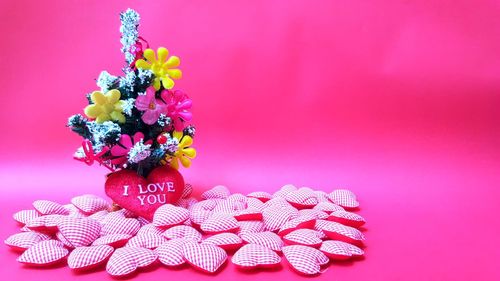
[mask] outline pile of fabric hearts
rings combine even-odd
[[[292,185],[286,185],[273,194],[265,192],[254,192],[247,195],[230,193],[225,186],[217,186],[203,193],[200,201],[191,196],[192,187],[187,184],[183,197],[175,205],[167,204],[157,209],[151,222],[124,209],[111,211],[111,206],[105,199],[92,195],[84,195],[72,198],[71,204],[63,205],[48,200],[38,200],[33,203],[33,209],[20,211],[14,214],[14,219],[22,225],[21,232],[6,239],[5,243],[13,249],[22,252],[17,261],[32,266],[46,266],[66,262],[72,270],[89,270],[106,264],[106,271],[113,276],[123,276],[158,262],[167,267],[176,267],[187,263],[196,269],[209,273],[216,273],[228,259],[237,267],[243,270],[266,269],[280,267],[283,259],[298,273],[308,275],[318,274],[332,261],[362,257],[364,236],[359,229],[365,222],[361,215],[351,212],[360,206],[354,194],[344,188],[330,192],[316,191],[306,187],[298,188]]]

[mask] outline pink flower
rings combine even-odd
[[[192,100],[183,92],[179,90],[172,91],[168,90],[164,90],[161,94],[162,99],[166,102],[167,106],[167,116],[171,118],[174,127],[176,131],[182,131],[184,128],[184,122],[192,120],[192,114],[189,110],[192,106]]]
[[[142,119],[146,124],[151,125],[158,121],[160,114],[166,114],[167,110],[167,106],[163,100],[155,98],[155,90],[152,86],[147,89],[145,95],[139,95],[136,100],[135,105],[138,110],[143,111]]]
[[[122,165],[126,163],[128,159],[127,157],[130,150],[134,145],[136,143],[144,139],[144,134],[141,132],[136,132],[132,138],[130,135],[123,134],[120,136],[119,143],[115,145],[111,148],[111,155],[116,157],[110,160],[113,165]],[[152,140],[148,140],[145,144],[152,144]]]

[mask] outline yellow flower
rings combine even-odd
[[[99,91],[94,91],[91,95],[91,99],[93,104],[87,106],[84,111],[87,116],[91,118],[95,118],[97,123],[102,123],[106,121],[112,120],[117,121],[121,123],[125,123],[125,117],[122,113],[124,101],[120,100],[121,95],[119,91],[115,89],[109,91],[105,94]]]
[[[170,155],[164,158],[165,159],[160,162],[164,165],[170,162],[170,166],[176,169],[180,168],[179,167],[179,161],[185,168],[189,168],[191,165],[191,159],[196,158],[196,150],[190,146],[194,143],[192,137],[187,135],[183,135],[183,132],[179,131],[174,131],[173,137],[179,140],[178,148],[174,155]]]
[[[174,83],[173,79],[179,79],[183,76],[181,70],[175,68],[180,65],[180,59],[176,56],[172,56],[168,58],[169,53],[167,49],[163,47],[159,47],[157,52],[158,54],[158,59],[152,49],[146,49],[143,54],[146,60],[140,59],[136,61],[135,66],[138,68],[151,70],[155,76],[153,81],[153,85],[156,90],[160,90],[160,81],[165,89],[172,89],[175,83]]]

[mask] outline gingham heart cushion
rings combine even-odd
[[[238,222],[233,216],[224,214],[214,214],[206,220],[200,225],[200,229],[204,232],[210,234],[215,234],[225,232],[234,232],[238,230],[239,226]]]
[[[187,242],[185,239],[174,239],[166,242],[161,245],[155,250],[158,256],[159,261],[164,265],[171,267],[179,266],[185,263],[184,255],[183,252],[183,248],[184,244],[189,243],[189,239]]]
[[[293,206],[300,209],[309,208],[311,208],[318,204],[318,200],[313,190],[309,188],[302,187],[300,189],[290,192],[285,195],[285,199]]]
[[[318,210],[312,209],[303,209],[298,211],[299,216],[309,216],[314,217],[317,219],[327,219],[329,215],[326,212]]]
[[[287,194],[293,191],[296,191],[297,189],[298,188],[291,184],[287,184],[280,188],[281,189],[273,194],[273,198],[280,197],[284,198]]]
[[[353,227],[358,228],[365,224],[365,219],[361,216],[355,213],[339,210],[341,211],[336,211],[332,212],[328,218],[328,220],[333,221],[349,226]]]
[[[343,210],[345,209],[340,206],[331,202],[321,202],[312,208],[315,210],[323,211],[324,212],[328,214],[335,211],[345,211]]]
[[[283,225],[278,231],[278,235],[283,236],[297,229],[301,228],[314,229],[314,227],[316,223],[316,218],[313,216],[300,216],[296,218],[291,220],[290,220]]]
[[[348,259],[352,257],[356,257],[361,256],[365,253],[363,250],[351,244],[340,241],[329,240],[323,242],[320,248],[320,252],[321,251],[332,260],[343,260]]]
[[[114,248],[110,246],[106,245],[101,245],[97,246],[81,247],[76,248],[69,254],[68,259],[68,264],[69,268],[76,270],[86,270],[97,266],[105,262],[110,257],[114,250]]]
[[[238,220],[238,221],[253,220],[262,220],[263,216],[261,211],[255,208],[248,208],[242,210],[236,211],[232,214],[234,218]]]
[[[242,210],[246,208],[246,202],[236,201],[232,201],[228,199],[222,199],[224,200],[220,200],[213,210],[214,213],[223,214],[232,214],[237,211]]]
[[[83,213],[87,215],[89,215],[95,213],[99,211],[107,210],[110,206],[106,200],[102,198],[95,195],[87,194],[85,195],[77,196],[71,199],[71,203]]]
[[[315,193],[319,203],[324,202],[330,202],[328,198],[328,193],[327,193],[323,191],[314,191],[314,193]]]
[[[248,198],[244,195],[240,193],[235,193],[230,195],[225,199],[232,202],[240,202],[245,204],[246,205]]]
[[[181,198],[187,198],[191,196],[193,190],[193,186],[191,184],[187,183],[186,183],[182,193]]]
[[[331,192],[328,196],[329,200],[334,203],[346,209],[355,209],[359,207],[359,202],[358,202],[354,193],[348,190],[343,189],[339,189]]]
[[[301,245],[308,246],[316,248],[320,247],[323,241],[321,240],[322,235],[320,232],[310,229],[298,229],[289,233],[283,237],[283,241],[288,245]]]
[[[70,213],[69,212],[65,207],[58,203],[47,200],[37,200],[33,202],[33,206],[37,212],[38,211],[41,215],[67,215]]]
[[[261,191],[256,191],[258,192],[254,192],[247,194],[247,197],[254,198],[258,199],[263,202],[267,202],[269,200],[273,198],[273,197],[270,193]]]
[[[179,225],[186,221],[189,217],[189,212],[187,209],[175,206],[171,204],[166,204],[159,207],[154,214],[153,221],[153,225],[163,228],[168,228],[177,225]]]
[[[233,256],[231,260],[237,267],[245,269],[250,268],[271,268],[276,267],[280,265],[281,259],[278,254],[274,251],[266,247],[260,245],[254,244],[247,244],[238,250]]]
[[[76,207],[72,204],[65,204],[67,205],[63,205],[68,211],[69,212],[68,216],[72,217],[76,217],[80,218],[88,216],[82,212]]]
[[[67,256],[69,252],[60,241],[54,240],[46,240],[38,243],[27,249],[17,260],[18,262],[34,266],[44,266],[51,265],[57,263],[61,261]]]
[[[125,234],[110,234],[101,237],[95,240],[92,244],[94,246],[102,245],[106,245],[111,246],[115,248],[119,248],[125,245],[132,236],[133,235]]]
[[[203,271],[209,273],[214,273],[224,264],[227,259],[227,255],[225,251],[221,248],[215,245],[211,244],[206,244],[186,243],[183,248],[183,252],[185,260],[195,268]]]
[[[227,251],[233,250],[237,249],[241,247],[243,243],[242,239],[237,235],[233,233],[221,233],[209,237],[204,240],[203,239],[203,243],[207,243],[216,245]]]
[[[29,248],[42,241],[49,240],[51,237],[48,235],[36,232],[21,232],[23,233],[19,233],[12,235],[5,240],[4,243],[13,249],[19,251],[23,251]]]
[[[186,198],[183,198],[178,200],[174,205],[180,207],[184,208],[189,210],[192,206],[198,202],[199,201],[194,198],[190,197]]]
[[[103,211],[99,211],[88,216],[88,218],[93,219],[97,221],[101,222],[109,215],[109,211],[105,210],[101,210]]]
[[[251,198],[251,197],[247,199],[247,208],[251,208],[256,209],[260,211],[262,211],[266,206],[262,201],[256,198]]]
[[[146,267],[152,264],[156,261],[158,257],[156,252],[152,250],[144,248],[132,247],[118,248],[111,256],[107,264],[106,270],[109,274],[113,276],[124,276],[134,272],[137,268]]]
[[[200,225],[213,215],[213,212],[211,211],[199,209],[192,208],[190,211],[189,219],[191,223],[199,226]]]
[[[94,220],[87,218],[80,218],[67,217],[61,218],[58,222],[58,226],[59,232],[71,246],[75,248],[78,247],[87,246],[93,243],[100,236],[101,230],[101,224]]]
[[[61,215],[45,215],[33,219],[29,221],[26,225],[26,227],[33,231],[36,231],[45,233],[50,234],[54,234],[57,230],[57,224],[59,220],[64,216]]]
[[[190,226],[184,225],[179,225],[166,230],[162,235],[168,239],[178,239],[183,238],[187,240],[192,240],[198,242],[202,241],[202,236],[200,232],[199,232],[194,228]]]
[[[357,245],[363,245],[363,242],[365,239],[364,235],[358,230],[352,227],[346,226],[336,222],[323,220],[317,220],[315,227],[315,230],[323,232],[326,235],[333,240],[338,240]]]
[[[133,236],[138,232],[140,228],[140,224],[138,220],[134,218],[127,218],[122,215],[118,213],[114,212],[107,215],[102,221],[101,236],[112,234],[128,234]]]
[[[283,246],[283,253],[287,262],[291,265],[291,267],[299,273],[307,275],[313,275],[317,274],[321,272],[321,266],[325,265],[329,262],[329,258],[324,254],[320,251],[314,248],[306,246],[301,245]]]
[[[151,233],[159,235],[162,235],[164,231],[164,230],[160,228],[155,226],[154,224],[150,223],[151,224],[146,224],[142,226],[141,227],[137,233],[136,235],[139,236],[147,233]]]
[[[16,212],[13,216],[14,220],[15,220],[21,224],[25,225],[26,224],[31,220],[40,216],[39,212],[35,210],[23,210]]]
[[[252,233],[261,232],[265,230],[265,227],[262,221],[240,221],[238,222],[239,228],[238,235],[240,235],[240,236],[245,233]]]
[[[262,214],[263,216],[263,222],[265,226],[267,231],[275,231],[279,230],[282,226],[290,220],[296,218],[298,214],[297,210],[291,207],[284,207],[286,208],[278,207],[273,207],[275,206],[264,209]]]
[[[267,232],[249,233],[245,233],[241,234],[241,237],[243,241],[249,244],[255,244],[263,246],[275,251],[281,251],[281,250],[283,246],[284,245],[282,240],[281,237],[274,233],[269,231],[265,231]]]
[[[167,239],[163,236],[158,234],[150,233],[146,233],[144,234],[135,236],[130,239],[125,246],[126,247],[139,247],[143,248],[154,249],[156,248],[167,241]]]
[[[205,191],[201,196],[203,199],[211,199],[218,198],[223,199],[227,198],[230,194],[230,192],[227,187],[226,187],[222,185],[218,185],[209,190]]]

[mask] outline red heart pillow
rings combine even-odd
[[[233,264],[240,268],[246,269],[253,268],[274,268],[280,265],[281,259],[278,254],[274,251],[266,247],[260,245],[254,244],[247,244],[237,251],[233,256],[231,260]]]

